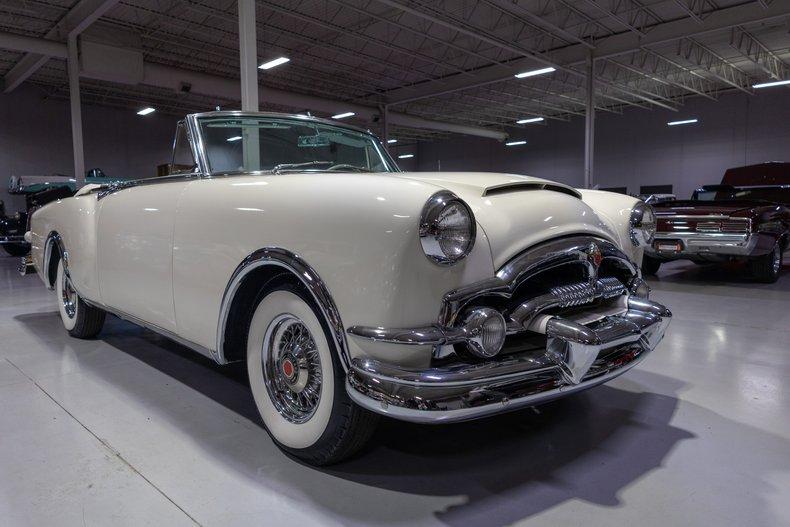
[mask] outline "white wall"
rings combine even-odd
[[[753,96],[737,93],[723,95],[718,102],[698,97],[688,99],[679,111],[630,109],[621,115],[598,112],[596,118],[595,182],[603,187],[627,186],[630,193],[637,193],[640,185],[673,184],[676,195],[687,197],[701,184],[719,182],[726,168],[772,160],[790,161],[790,89],[778,87],[759,91]],[[441,162],[441,170],[477,170],[521,173],[557,180],[576,186],[583,185],[584,118],[576,118],[569,122],[549,122],[547,126],[534,125],[512,130],[513,138],[527,139],[528,145],[509,148],[495,141],[474,138],[420,144],[417,149],[413,168],[434,171]],[[665,122],[697,116],[701,121],[696,125],[668,127]]]
[[[0,199],[5,201],[8,213],[24,207],[24,199],[20,196],[8,196],[6,189],[9,176],[61,173],[73,175],[73,167],[69,109],[67,101],[47,99],[42,91],[34,86],[24,85],[9,94],[0,93]],[[157,114],[141,117],[132,111],[89,105],[82,106],[85,159],[85,168],[99,167],[112,177],[137,178],[155,175],[156,165],[169,161],[177,117]]]

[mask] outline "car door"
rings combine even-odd
[[[176,331],[172,281],[173,263],[173,233],[179,200],[186,188],[198,178],[183,126],[179,124],[171,169],[175,174],[137,181],[132,185],[102,197],[98,213],[97,248],[100,288],[103,304],[147,323],[172,332]],[[186,152],[179,148],[184,142],[187,146]]]

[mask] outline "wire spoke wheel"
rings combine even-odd
[[[282,314],[271,321],[264,336],[262,357],[264,382],[272,402],[279,413],[290,422],[298,424],[308,421],[316,411],[320,399],[322,383],[321,359],[313,337],[306,325],[297,317],[291,314]]]
[[[64,272],[61,290],[61,299],[66,314],[70,319],[75,317],[77,304],[77,294],[73,287],[68,273]]]

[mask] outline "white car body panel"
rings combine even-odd
[[[173,234],[180,198],[185,189],[196,182],[180,180],[163,184],[134,187],[107,196],[99,201],[98,219],[94,228],[98,234],[96,250],[100,283],[100,296],[95,300],[169,331],[178,332],[173,299]],[[196,260],[190,268],[195,269],[200,266]]]
[[[282,249],[301,258],[327,287],[345,328],[353,326],[403,328],[435,325],[445,293],[492,278],[511,259],[528,249],[551,239],[588,234],[614,243],[631,257],[642,257],[629,240],[628,214],[637,200],[617,194],[576,190],[562,184],[528,176],[470,172],[410,173],[396,172],[382,173],[296,172],[206,176],[208,166],[194,115],[190,117],[191,148],[203,174],[150,179],[108,189],[93,187],[82,189],[77,196],[50,204],[32,214],[30,234],[34,266],[50,287],[52,269],[45,269],[46,241],[56,233],[67,256],[71,282],[82,299],[156,329],[222,361],[223,297],[236,271],[249,255],[266,248]],[[419,238],[421,212],[432,195],[444,189],[453,192],[469,206],[477,222],[477,242],[465,259],[451,266],[439,266],[425,256]],[[348,357],[364,356],[424,367],[430,360],[430,348],[348,338]]]
[[[441,296],[450,290],[488,278],[514,255],[542,241],[571,234],[590,234],[614,241],[624,248],[623,233],[626,195],[583,192],[584,200],[553,190],[525,189],[484,197],[485,189],[512,183],[549,182],[525,176],[475,173],[439,173],[351,174],[321,174],[247,175],[157,182],[124,189],[97,200],[97,193],[61,200],[36,212],[32,228],[34,262],[40,270],[43,263],[43,242],[51,231],[59,232],[68,250],[74,285],[85,299],[140,319],[208,349],[216,351],[221,298],[235,268],[251,252],[266,247],[280,247],[302,256],[328,285],[346,327],[354,325],[405,327],[430,323],[437,318]],[[420,211],[429,197],[442,187],[453,191],[469,204],[478,222],[478,240],[470,256],[451,268],[436,266],[424,256],[417,236]],[[374,357],[392,353],[395,346],[349,340],[351,356],[363,353]],[[400,347],[404,363],[421,363],[427,359],[422,348]],[[609,202],[611,210],[601,214]]]

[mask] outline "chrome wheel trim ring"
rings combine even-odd
[[[264,383],[272,403],[280,415],[291,423],[299,424],[307,422],[315,413],[319,405],[322,383],[321,359],[314,338],[304,322],[294,315],[285,313],[274,318],[270,323],[264,336],[262,355]]]
[[[70,277],[64,270],[63,274],[61,290],[61,298],[66,316],[70,319],[73,319],[76,314],[78,296],[71,283]]]

